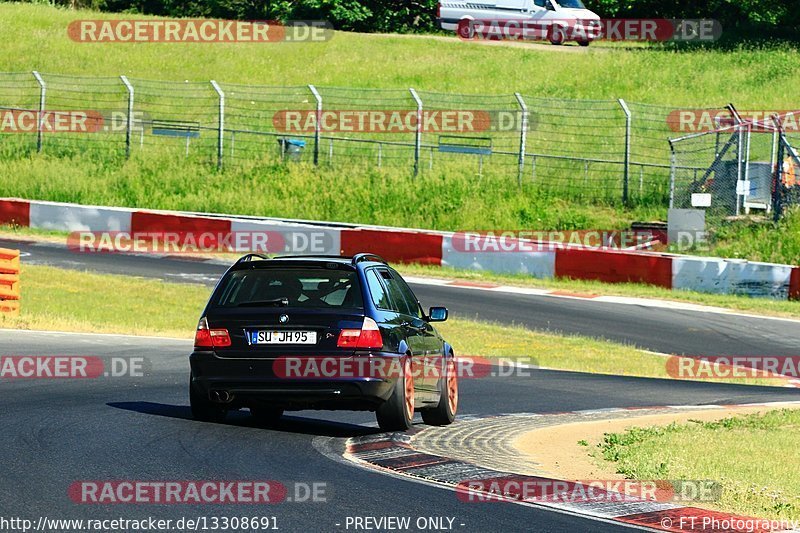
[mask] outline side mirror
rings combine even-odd
[[[448,309],[444,307],[431,307],[429,311],[428,317],[430,322],[443,322],[447,320],[448,316]]]

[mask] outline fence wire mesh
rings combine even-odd
[[[42,146],[39,148],[57,156],[68,156],[78,154],[91,154],[91,156],[102,156],[108,154],[120,154],[125,148],[125,128],[127,101],[127,91],[119,77],[105,77],[101,78],[68,76],[41,73],[41,77],[45,85],[45,104],[44,109],[66,118],[74,112],[86,112],[88,117],[86,131],[70,129],[67,133],[45,132],[42,136]]]
[[[797,203],[800,189],[795,173],[800,167],[800,158],[792,143],[796,142],[795,129],[787,131],[784,125],[790,115],[776,116],[769,119],[744,121],[738,115],[720,118],[715,129],[671,140],[672,159],[670,207],[681,209],[704,209],[707,222],[714,224],[722,219],[751,214],[752,209],[765,214],[774,211],[774,219],[780,218],[783,208]]]
[[[775,220],[779,219],[787,208],[797,207],[800,203],[800,112],[791,112],[775,120],[777,142],[776,159],[777,168],[773,194],[773,207],[775,211]]]
[[[622,198],[624,174],[626,126],[625,114],[618,101],[579,101],[525,97],[532,115],[531,126],[527,142],[528,175],[531,181],[547,192],[566,193],[572,196],[585,197],[599,196],[615,198]]]
[[[741,126],[732,126],[673,140],[671,144],[673,155],[670,208],[684,209],[705,208],[707,222],[711,218],[722,218],[737,214],[739,198],[737,194],[737,183],[743,180],[742,157],[744,153],[744,137]]]
[[[128,157],[171,158],[188,163],[223,166],[286,162],[325,165],[340,168],[378,168],[408,175],[456,173],[492,186],[518,186],[541,194],[611,203],[665,204],[670,194],[670,152],[667,140],[675,135],[674,108],[612,100],[568,100],[513,93],[502,95],[469,95],[407,89],[372,89],[339,87],[246,85],[217,81],[166,81],[119,77],[95,78],[44,73],[0,73],[0,110],[25,110],[39,114],[89,111],[102,117],[102,125],[91,132],[23,132],[0,128],[0,153],[7,157],[20,157],[38,151],[58,156],[85,154],[110,160]],[[461,112],[470,117],[468,127],[452,129],[441,116]],[[386,122],[373,123],[375,116],[396,118],[403,127],[385,129]],[[366,127],[348,127],[343,115],[367,120]],[[719,115],[723,108],[710,108]]]
[[[259,87],[219,82],[219,85],[223,92],[225,100],[225,117],[223,155],[224,160],[230,163],[275,160],[286,155],[286,144],[280,142],[283,137],[274,127],[274,116],[282,110],[292,110],[310,112],[316,109],[315,98],[308,86],[282,87],[263,86]],[[313,135],[294,134],[294,138],[301,139],[310,144],[313,140]],[[296,154],[304,161],[311,161],[312,155],[305,152]]]

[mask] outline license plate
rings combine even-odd
[[[250,332],[250,344],[302,344],[307,345],[312,344],[316,344],[317,340],[317,332],[313,331],[288,330],[278,331],[265,331],[254,331]]]

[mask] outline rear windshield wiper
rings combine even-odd
[[[270,300],[254,301],[245,302],[237,305],[237,307],[267,307],[271,306],[278,307],[288,307],[289,303],[289,299],[284,297]]]

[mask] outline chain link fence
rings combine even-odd
[[[5,157],[23,157],[35,152],[118,161],[134,156],[175,158],[191,163],[220,167],[273,163],[324,165],[347,170],[369,167],[395,170],[412,176],[427,173],[456,173],[493,186],[516,186],[554,196],[595,202],[664,205],[670,194],[671,153],[667,141],[675,135],[674,108],[614,100],[567,100],[515,93],[500,95],[469,95],[407,89],[370,89],[314,86],[281,87],[234,84],[221,81],[181,82],[118,77],[98,78],[34,73],[0,73],[0,112],[34,114],[39,125],[48,117],[86,111],[97,124],[88,131],[53,131],[40,127],[29,130],[0,127],[0,153]],[[684,165],[709,169],[707,152],[691,161],[687,150]],[[716,114],[724,113],[723,107],[710,109]],[[678,185],[688,178],[677,175]]]
[[[797,127],[785,128],[787,123],[796,124],[796,113],[789,113],[763,120],[743,120],[731,105],[727,116],[718,116],[713,128],[707,131],[671,139],[670,207],[678,209],[703,209],[708,224],[715,225],[723,220],[750,214],[753,209],[766,214],[772,213],[775,220],[779,219],[786,207],[797,204],[800,200],[800,156],[796,148],[800,140]]]
[[[800,205],[800,112],[794,112],[778,117],[774,121],[776,129],[775,133],[777,140],[777,152],[776,156],[777,166],[774,185],[773,206],[776,221],[781,217],[785,209]]]

